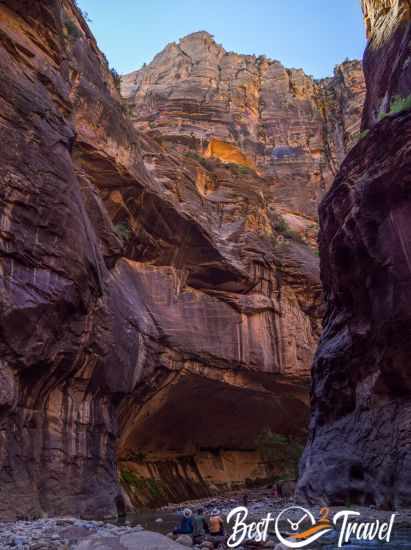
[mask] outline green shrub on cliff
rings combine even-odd
[[[116,234],[120,239],[120,240],[124,242],[128,241],[131,235],[131,231],[127,223],[122,222],[114,225],[114,229]]]
[[[65,28],[68,35],[70,37],[73,39],[77,39],[81,36],[81,32],[77,26],[72,20],[68,19],[67,19],[65,23]]]
[[[356,142],[358,142],[365,138],[369,133],[369,129],[367,129],[361,132],[356,133],[353,137]]]
[[[78,8],[82,16],[87,23],[92,23],[92,19],[89,16],[88,12],[86,11],[84,11],[79,8]]]
[[[302,444],[288,436],[272,432],[270,428],[265,428],[258,436],[256,440],[257,448],[263,460],[273,467],[277,467],[293,479],[296,479],[298,472],[298,465],[304,448]]]
[[[393,101],[391,103],[390,114],[393,114],[408,110],[411,108],[411,95],[408,96],[404,98],[403,98],[399,96],[394,97]]]
[[[274,230],[278,233],[282,235],[287,239],[293,240],[300,243],[305,243],[303,237],[298,233],[292,230],[284,219],[281,215],[275,215],[273,225]]]
[[[140,494],[140,496],[148,498],[149,502],[153,504],[157,502],[159,504],[166,497],[166,493],[162,485],[161,481],[151,478],[146,478],[140,477],[135,473],[126,469],[120,472],[120,481],[127,486],[131,493],[135,493]]]
[[[192,151],[189,151],[184,154],[186,158],[189,158],[199,163],[207,170],[209,170],[213,168],[213,161],[210,159],[206,159],[196,152]]]
[[[226,168],[232,170],[235,174],[240,175],[246,175],[254,172],[251,168],[245,165],[234,163],[225,163]]]
[[[274,227],[275,231],[279,233],[283,234],[289,231],[289,227],[285,220],[280,216],[275,217]]]
[[[237,169],[239,174],[244,175],[248,174],[253,172],[252,169],[245,165],[238,165]]]
[[[143,486],[144,485],[144,481],[135,474],[132,472],[128,470],[125,470],[121,471],[121,480],[128,485],[133,485],[139,487]]]
[[[378,115],[378,120],[382,120],[386,117],[395,114],[411,109],[411,95],[406,97],[396,96],[392,98],[390,106],[390,110],[387,112],[380,112],[379,117]]]
[[[111,68],[110,71],[114,81],[114,83],[118,91],[120,91],[121,82],[121,78],[115,68]]]

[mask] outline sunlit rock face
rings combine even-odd
[[[374,504],[382,508],[411,506],[411,375],[410,367],[411,295],[410,263],[411,243],[410,179],[411,169],[411,113],[409,108],[389,115],[377,122],[371,117],[374,126],[349,154],[320,208],[320,237],[321,273],[327,308],[324,327],[313,369],[311,436],[302,461],[298,495],[304,501],[339,504],[356,503]],[[374,109],[381,97],[391,97],[394,89],[401,89],[404,96],[411,95],[409,53],[409,23],[402,19],[407,2],[364,2],[369,41],[364,60],[367,80],[367,107]],[[379,32],[384,32],[384,41],[379,43]],[[365,121],[371,112],[366,110]]]
[[[253,166],[259,174],[270,178],[274,199],[293,210],[316,218],[318,202],[328,187],[346,153],[354,143],[353,136],[358,131],[364,96],[364,83],[360,61],[348,61],[336,67],[333,77],[317,81],[299,69],[287,69],[278,61],[252,55],[242,55],[226,51],[206,32],[196,32],[175,43],[170,44],[147,66],[122,78],[122,93],[128,100],[129,111],[136,127],[162,139],[162,143],[194,150],[207,156],[214,150],[214,156],[228,162],[231,156],[223,153],[223,144],[232,149],[231,162],[239,162],[234,158],[243,155],[242,164]]]

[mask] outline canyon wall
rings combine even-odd
[[[310,438],[302,460],[298,496],[305,501],[348,505],[352,503],[374,504],[383,509],[411,505],[411,350],[410,346],[411,316],[411,220],[410,199],[411,169],[411,103],[410,0],[375,1],[364,0],[363,5],[369,40],[364,59],[367,93],[363,122],[364,136],[348,155],[320,208],[320,233],[321,273],[327,308],[323,331],[313,367],[312,412]]]
[[[335,68],[334,77],[316,81],[301,70],[287,69],[280,63],[266,58],[227,52],[206,32],[196,32],[168,46],[146,66],[121,78],[121,88],[127,114],[138,132],[156,141],[163,150],[180,157],[187,167],[195,164],[203,169],[197,176],[197,188],[209,203],[218,204],[223,213],[216,233],[237,237],[242,217],[248,230],[269,234],[269,226],[279,233],[273,259],[288,271],[289,255],[283,257],[283,251],[294,241],[316,252],[317,207],[346,153],[358,139],[365,88],[361,65],[358,61],[347,61]],[[255,400],[253,419],[249,419],[249,407],[235,407],[235,395],[226,383],[220,388],[209,384],[209,391],[198,391],[191,431],[199,431],[195,447],[200,450],[182,451],[190,438],[187,433],[180,437],[172,427],[181,424],[181,408],[176,403],[183,400],[189,403],[185,411],[188,418],[192,409],[192,393],[198,385],[207,390],[204,381],[185,381],[183,394],[179,384],[166,389],[167,398],[157,401],[148,421],[130,428],[135,433],[121,453],[121,466],[134,501],[140,503],[150,496],[188,497],[187,483],[177,482],[167,473],[172,469],[183,479],[190,478],[191,491],[200,494],[205,485],[229,488],[247,481],[294,474],[290,470],[281,472],[257,458],[255,424],[261,429],[264,417],[273,419],[279,414],[273,406],[278,400],[274,391],[274,403],[262,410]],[[304,366],[299,372],[306,375],[318,329],[318,310],[310,307],[309,319],[315,319],[315,330],[307,343],[298,346],[297,355]],[[287,362],[295,363],[294,341],[305,327],[287,320],[283,325]],[[198,410],[209,410],[210,406],[216,411],[212,417],[225,420],[215,434],[211,432],[207,420],[198,422]],[[250,215],[239,210],[239,202],[250,202],[250,190],[261,196],[261,207]],[[286,415],[296,407],[288,402],[275,430],[283,424],[285,433],[293,433]],[[304,417],[300,414],[294,419],[304,433]],[[280,350],[275,333],[270,329],[268,339],[274,339],[274,347]],[[203,280],[194,284],[209,287],[217,283]],[[222,450],[222,455],[208,454],[209,447]],[[132,450],[139,445],[144,451],[137,456]],[[236,420],[232,423],[229,411],[236,410]],[[223,346],[230,346],[231,331]],[[144,434],[157,434],[151,442]],[[277,292],[277,282],[268,294]],[[243,391],[249,386],[242,380]],[[146,407],[139,418],[148,413]]]
[[[336,164],[342,152],[319,140],[327,132],[345,148],[359,122],[354,120],[359,98],[348,104],[351,65],[354,79],[361,78],[357,63],[350,62],[337,69],[338,89],[333,90],[332,79],[321,84],[322,93],[335,107],[335,117],[325,117],[326,110],[313,111],[317,99],[299,98],[300,86],[314,87],[312,80],[297,72],[290,87],[288,72],[274,63],[287,98],[296,102],[284,118],[284,125],[292,127],[291,112],[311,121],[306,137],[290,142],[281,137],[283,147],[300,147],[293,176],[293,157],[279,155],[278,174],[267,167],[267,153],[252,153],[253,146],[227,136],[222,124],[203,149],[195,135],[190,146],[181,131],[182,144],[168,132],[140,126],[133,103],[121,101],[118,76],[110,70],[77,6],[69,0],[7,1],[0,4],[0,181],[0,299],[0,518],[34,517],[46,513],[104,517],[125,507],[119,480],[135,505],[194,496],[284,473],[257,452],[259,434],[280,434],[292,441],[304,438],[308,412],[309,369],[320,332],[322,301],[315,241],[317,224],[313,214],[320,178],[305,187],[312,200],[308,209],[296,200],[312,166],[330,173],[323,148]],[[291,198],[280,203],[286,187]],[[295,137],[302,119],[295,121]]]
[[[369,128],[378,122],[381,112],[389,111],[392,99],[398,96],[404,98],[410,94],[411,82],[411,74],[408,67],[410,56],[409,46],[411,38],[411,2],[407,0],[362,0],[362,5],[368,42],[363,64],[367,83],[367,93],[363,116],[363,128]]]
[[[334,177],[341,162],[355,141],[355,135],[359,129],[365,89],[361,65],[358,61],[347,61],[336,67],[333,77],[317,81],[299,69],[287,69],[278,61],[269,59],[264,56],[244,55],[225,51],[208,32],[196,32],[175,43],[170,43],[145,67],[122,77],[122,94],[126,97],[131,118],[138,129],[160,138],[163,144],[171,144],[172,148],[193,149],[206,157],[212,155],[227,161],[239,162],[254,169],[271,180],[273,199],[292,210],[316,218],[318,203]]]

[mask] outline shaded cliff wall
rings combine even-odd
[[[364,59],[367,88],[364,124],[372,128],[348,155],[320,208],[320,234],[321,276],[324,287],[327,308],[323,331],[313,367],[311,435],[302,460],[298,494],[302,500],[337,504],[358,503],[374,504],[382,508],[409,506],[411,502],[411,406],[410,338],[411,326],[410,277],[411,227],[410,221],[411,145],[411,113],[409,107],[378,120],[375,115],[382,106],[388,106],[392,97],[400,93],[404,98],[411,93],[410,74],[409,1],[381,1],[363,1],[369,40]]]
[[[363,116],[363,128],[370,128],[378,121],[382,113],[389,111],[392,99],[397,96],[406,97],[410,94],[411,82],[408,66],[410,58],[411,22],[411,3],[407,0],[362,0],[362,5],[368,41],[363,63],[365,76],[367,81],[367,93]]]
[[[0,4],[0,179],[0,252],[1,258],[0,357],[0,517],[48,514],[112,515],[120,498],[118,460],[140,464],[134,455],[171,449],[191,462],[211,443],[220,452],[254,453],[256,436],[265,428],[292,437],[303,436],[308,410],[309,367],[320,331],[321,293],[312,222],[303,217],[289,217],[297,229],[294,233],[285,227],[279,211],[270,200],[271,181],[251,170],[245,172],[212,158],[205,163],[172,150],[134,128],[121,101],[117,83],[78,9],[69,0],[9,1]],[[167,433],[161,428],[168,417],[173,420]]]

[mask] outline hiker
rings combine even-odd
[[[201,544],[204,540],[205,535],[209,532],[208,524],[203,513],[203,509],[199,508],[196,514],[193,518],[192,523],[193,521],[193,533],[192,531],[193,544]]]
[[[224,524],[222,518],[221,518],[219,510],[215,508],[212,512],[209,521],[209,531],[210,535],[215,536],[224,536]]]
[[[193,527],[192,512],[190,509],[186,508],[183,512],[183,517],[181,521],[180,526],[174,529],[173,533],[174,535],[185,534],[189,534],[191,535],[193,531]]]
[[[209,535],[206,539],[213,543],[213,547],[217,548],[223,543],[225,538],[224,535],[224,525],[218,509],[213,509],[213,510],[209,519]]]

